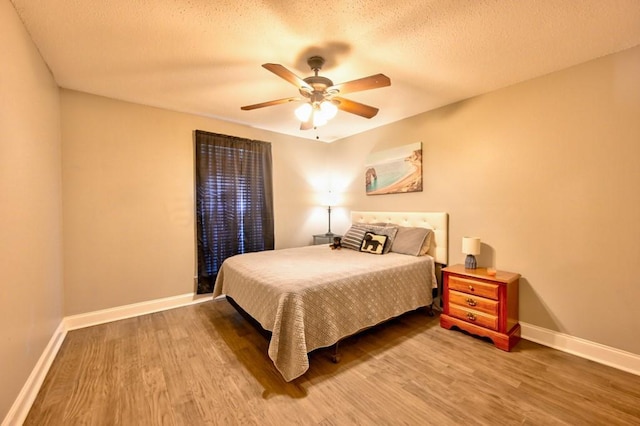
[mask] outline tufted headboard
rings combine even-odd
[[[448,265],[448,214],[444,212],[383,212],[351,211],[351,223],[392,223],[401,226],[421,227],[433,229],[435,238],[435,246],[429,250],[429,254],[434,258],[436,263],[444,265]]]

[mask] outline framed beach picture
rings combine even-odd
[[[422,154],[421,141],[387,150],[371,153],[367,157],[365,165],[365,182],[367,195],[378,195],[398,193],[417,192],[422,191]]]

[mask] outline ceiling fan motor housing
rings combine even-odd
[[[306,88],[300,88],[299,90],[302,95],[309,98],[316,94],[324,95],[327,88],[333,86],[333,82],[328,78],[315,75],[317,76],[312,76],[302,79],[313,88],[313,92],[311,92]]]
[[[333,81],[328,78],[318,75],[319,70],[320,70],[325,62],[325,58],[318,56],[310,56],[307,61],[309,67],[313,70],[315,75],[303,79],[314,91],[310,91],[307,87],[300,87],[299,92],[313,103],[319,103],[330,96],[337,94],[337,91],[327,91],[327,88],[334,86]]]

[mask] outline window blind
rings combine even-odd
[[[196,214],[198,241],[198,293],[212,292],[217,274],[224,260],[229,257],[237,254],[274,249],[274,235],[271,145],[266,142],[251,140],[196,130]]]

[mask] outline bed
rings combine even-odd
[[[328,347],[357,332],[421,307],[431,306],[433,299],[433,288],[437,288],[436,265],[447,265],[448,214],[440,212],[351,212],[352,224],[343,241],[365,225],[376,238],[393,231],[391,223],[403,232],[417,228],[429,229],[430,243],[422,248],[423,255],[408,255],[390,250],[382,255],[365,253],[352,249],[331,250],[327,244],[236,255],[225,260],[217,276],[213,297],[225,295],[260,324],[262,328],[271,332],[268,353],[275,366],[287,382],[304,374],[309,368],[308,353],[319,348]],[[394,246],[385,244],[385,251]]]

